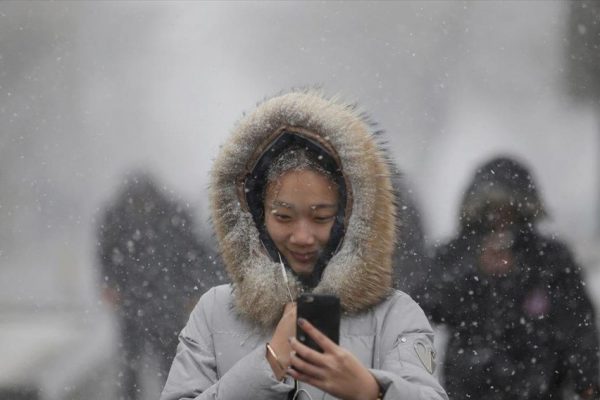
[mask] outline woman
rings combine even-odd
[[[353,399],[445,399],[446,395],[433,375],[433,333],[421,309],[407,295],[391,290],[391,257],[395,241],[395,204],[388,163],[371,130],[372,125],[352,107],[327,99],[312,91],[297,91],[267,100],[241,121],[215,161],[211,185],[212,216],[222,256],[232,283],[214,288],[202,297],[181,334],[179,347],[161,399],[317,399],[330,398]],[[339,297],[343,312],[340,328],[340,345],[333,343],[307,321],[299,320],[300,327],[322,347],[323,353],[313,351],[296,340],[296,311],[293,301],[303,292],[332,294]]]

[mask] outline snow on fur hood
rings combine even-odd
[[[231,136],[222,147],[211,172],[210,195],[212,218],[223,260],[232,283],[235,302],[234,307],[239,314],[262,327],[273,327],[281,316],[283,306],[289,299],[279,264],[271,259],[260,242],[258,230],[251,214],[247,209],[244,191],[240,189],[240,180],[260,153],[283,131],[302,132],[336,153],[347,184],[351,207],[346,213],[347,223],[345,235],[341,246],[329,261],[313,293],[337,294],[346,313],[358,313],[378,304],[391,293],[392,256],[395,240],[395,202],[390,176],[390,166],[384,150],[380,147],[372,123],[353,106],[327,97],[316,91],[305,90],[292,92],[266,100],[237,124]],[[288,270],[289,285],[294,296],[298,296],[303,289],[297,278]]]

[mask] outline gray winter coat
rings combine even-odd
[[[232,288],[228,285],[222,285],[212,289],[202,297],[181,334],[178,351],[162,395],[161,400],[198,399],[236,399],[285,399],[294,386],[291,379],[281,382],[276,379],[266,359],[266,343],[274,332],[260,332],[247,321],[240,319],[232,310]],[[346,315],[342,317],[340,329],[340,345],[353,353],[374,375],[385,393],[384,400],[399,399],[406,400],[445,399],[446,395],[431,372],[433,365],[428,363],[432,348],[433,333],[423,312],[409,296],[397,290],[393,295],[373,308],[356,315]],[[316,388],[300,384],[315,399],[334,399]],[[300,394],[299,399],[304,400],[308,398]]]
[[[349,350],[371,370],[384,391],[385,399],[447,399],[446,394],[433,375],[432,331],[421,309],[405,294],[392,290],[392,255],[398,234],[401,241],[404,227],[396,227],[396,209],[398,201],[392,188],[390,166],[371,123],[356,107],[326,98],[314,91],[295,91],[265,101],[238,123],[231,137],[222,148],[213,166],[210,189],[212,217],[221,255],[232,284],[215,288],[203,296],[180,336],[180,344],[161,399],[286,399],[293,386],[290,382],[277,382],[266,359],[266,345],[282,315],[284,305],[289,301],[288,288],[294,298],[304,291],[337,295],[340,299],[343,315],[340,330],[340,345]],[[266,157],[273,157],[289,140],[317,148],[333,163],[344,194],[335,228],[344,233],[314,287],[305,286],[289,267],[285,281],[278,261],[272,254],[260,220],[254,188],[259,187]],[[325,394],[314,388],[308,388],[314,400],[326,398]]]

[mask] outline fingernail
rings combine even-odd
[[[288,342],[291,343],[294,338],[295,337],[292,336],[288,337]]]
[[[303,318],[298,318],[298,321],[297,322],[299,326],[305,325],[303,324],[307,321]]]

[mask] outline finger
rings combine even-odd
[[[299,356],[293,351],[290,356],[291,367],[296,371],[301,374],[317,379],[323,379],[325,375],[325,371],[317,366],[307,361]]]
[[[295,320],[296,318],[297,308],[295,303],[287,303],[284,308],[284,316],[291,319]]]
[[[298,319],[298,324],[302,330],[312,338],[321,348],[325,353],[332,352],[337,348],[337,344],[336,344],[324,334],[316,328],[308,321],[302,318]]]
[[[287,368],[287,374],[295,380],[302,382],[315,387],[325,392],[330,393],[332,388],[332,382],[328,382],[328,379],[322,379],[309,375],[303,373],[292,368]]]
[[[287,368],[287,374],[297,381],[306,383],[319,389],[324,390],[324,381],[313,376],[308,375],[296,370],[293,368]]]
[[[284,308],[284,312],[286,313],[291,311],[295,311],[296,309],[296,303],[294,302],[289,302],[285,304]]]
[[[314,378],[299,372],[292,368],[288,368],[287,370],[287,374],[297,381],[308,383],[309,385],[316,386],[315,384],[315,380]]]
[[[290,344],[294,352],[303,359],[312,364],[320,366],[326,365],[325,356],[321,353],[305,345],[298,340],[294,337],[290,337]]]

